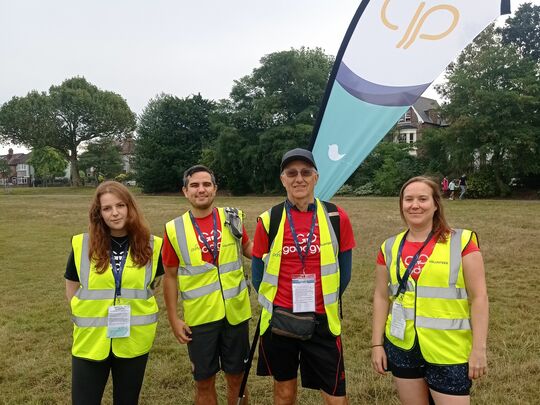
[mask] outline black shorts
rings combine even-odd
[[[225,318],[219,321],[191,327],[192,334],[191,336],[192,340],[188,344],[188,351],[192,366],[192,372],[196,381],[204,380],[211,377],[221,370],[228,374],[239,374],[243,372],[249,355],[249,322],[246,321],[234,326],[229,324]]]
[[[346,396],[346,386],[341,337],[332,335],[328,327],[326,316],[318,316],[318,324],[311,339],[305,341],[273,334],[269,328],[260,339],[259,346],[259,356],[257,370],[257,375],[264,376],[272,375],[276,381],[286,381],[297,378],[298,366],[300,367],[302,386],[306,388],[321,390],[332,396]]]
[[[453,395],[469,395],[472,382],[468,376],[468,364],[444,365],[438,365],[427,363],[423,357],[417,340],[411,350],[404,350],[392,344],[389,340],[385,338],[384,347],[387,357],[388,365],[388,369],[395,377],[407,379],[424,378],[430,389],[444,394]]]

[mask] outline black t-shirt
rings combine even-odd
[[[128,236],[118,237],[111,237],[111,250],[115,258],[115,263],[118,269],[123,257],[127,254],[129,246],[129,240]],[[67,262],[66,269],[64,276],[65,279],[76,282],[80,282],[77,272],[74,258],[74,254],[73,249],[70,254]],[[158,263],[156,271],[156,278],[164,274],[164,270],[162,262],[161,254],[160,253]]]

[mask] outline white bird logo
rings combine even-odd
[[[330,160],[334,161],[338,161],[342,159],[346,154],[340,154],[339,152],[339,148],[337,144],[332,144],[328,146],[328,156]]]

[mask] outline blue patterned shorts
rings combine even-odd
[[[436,365],[427,363],[423,357],[417,339],[411,350],[404,350],[392,344],[389,340],[385,338],[384,343],[384,348],[387,356],[388,364],[388,369],[395,377],[407,379],[421,378],[425,379],[430,389],[444,394],[453,395],[469,395],[472,382],[468,376],[468,364],[444,365]]]

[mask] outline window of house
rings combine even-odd
[[[409,143],[414,143],[415,141],[415,134],[413,133],[409,133]]]
[[[405,133],[400,133],[398,136],[398,143],[406,143],[407,141],[407,134]]]
[[[406,113],[400,118],[399,122],[411,122],[411,111],[409,108]]]

